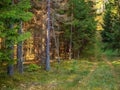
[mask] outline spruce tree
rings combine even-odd
[[[104,49],[106,49],[110,47],[111,47],[111,43],[113,38],[113,18],[111,10],[111,6],[106,6],[108,7],[105,12],[104,17],[103,21],[104,20],[102,27],[103,27],[103,31],[101,32],[102,38],[102,40],[105,44]]]
[[[70,13],[73,13],[73,19],[70,24],[67,24],[66,27],[65,37],[67,38],[70,37],[70,32],[71,34],[70,27],[71,23],[72,25],[72,43],[73,47],[72,48],[75,54],[83,55],[84,53],[84,55],[89,53],[90,49],[93,49],[95,38],[96,26],[95,15],[95,11],[93,7],[94,6],[94,2],[93,2],[89,0],[85,1],[86,0],[69,0],[69,8],[71,12]],[[69,13],[67,14],[70,15]],[[74,8],[71,8],[72,7]]]
[[[120,49],[120,33],[119,35],[120,31],[120,13],[118,12],[120,12],[119,8],[120,8],[119,2],[116,0],[117,1],[112,1],[106,5],[106,10],[104,15],[104,19],[103,30],[101,34],[102,36],[102,40],[104,44],[104,48],[105,50],[108,49],[113,49],[111,50],[115,51],[117,50],[119,53]]]

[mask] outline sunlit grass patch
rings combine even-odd
[[[120,90],[118,89],[117,89],[117,85],[116,81],[119,81],[120,79],[118,80],[113,76],[113,73],[109,65],[107,64],[103,61],[95,62],[91,62],[87,60],[68,60],[58,64],[57,62],[52,64],[51,66],[51,70],[50,71],[46,71],[41,69],[37,71],[31,72],[25,71],[21,76],[19,73],[15,73],[15,75],[11,78],[9,78],[6,74],[2,76],[4,79],[0,80],[0,84],[1,83],[6,86],[6,89],[9,90],[14,90],[12,89],[19,90],[29,90],[34,87],[35,89],[42,90],[46,89],[49,90]],[[119,72],[116,74],[120,75],[119,66],[120,66],[117,61],[117,65],[116,67],[115,65],[115,71]],[[116,62],[114,62],[113,65],[116,64]]]
[[[120,67],[120,60],[115,60],[117,61],[113,61],[112,64],[115,65],[119,65]]]
[[[119,83],[119,89],[120,87],[120,60],[115,60],[117,61],[113,61],[112,64],[114,67],[114,69],[119,80],[118,79]]]

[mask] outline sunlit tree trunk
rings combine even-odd
[[[46,40],[47,38],[46,45],[46,70],[50,70],[50,44],[49,46],[50,40],[50,0],[47,0],[48,4],[47,5],[48,14],[47,12],[48,16],[47,23],[47,37]]]

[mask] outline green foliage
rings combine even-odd
[[[106,50],[102,53],[111,58],[112,58],[118,55],[118,52],[116,51],[111,50],[113,49],[110,49]]]
[[[96,27],[95,14],[95,10],[93,8],[94,3],[91,1],[85,2],[85,0],[69,0],[69,8],[68,17],[69,15],[72,19],[69,23],[65,24],[66,29],[65,33],[65,37],[69,42],[70,40],[70,35],[72,35],[72,43],[73,47],[72,48],[74,52],[76,52],[80,51],[80,55],[85,54],[87,54],[87,51],[91,50],[92,47],[94,50],[93,46],[94,48],[95,39]],[[72,28],[72,32],[71,34],[71,30]]]
[[[2,19],[11,19],[11,22],[19,21],[20,20],[27,21],[31,19],[32,15],[32,13],[24,11],[27,10],[30,8],[31,8],[30,1],[28,0],[20,0],[22,1],[16,4],[11,4],[12,2],[12,0],[10,4],[10,2],[5,3],[7,2],[4,2],[0,5],[4,6],[0,9],[1,14],[0,15],[1,20]]]
[[[17,42],[19,42],[23,41],[27,39],[31,36],[31,33],[30,32],[26,32],[26,33],[19,35],[18,39],[17,37]]]
[[[32,17],[32,13],[30,12],[26,12],[31,8],[30,1],[31,0],[21,0],[20,2],[14,3],[13,4],[14,0],[1,0],[0,3],[0,13],[1,11],[0,18],[0,38],[2,39],[2,43],[1,44],[2,48],[0,50],[0,60],[3,61],[7,62],[7,64],[13,64],[13,60],[11,60],[12,55],[13,51],[13,49],[14,45],[18,43],[19,42],[23,41],[30,37],[30,33],[25,33],[20,35],[19,36],[18,31],[20,28],[18,22],[19,24],[21,20],[23,21],[27,21],[31,19]]]
[[[36,71],[38,71],[41,67],[35,64],[30,64],[27,69],[27,71],[31,72]]]
[[[70,72],[73,73],[77,72],[78,68],[79,69],[77,64],[78,64],[76,60],[74,60],[71,65]]]
[[[104,15],[104,19],[103,30],[101,34],[102,36],[102,40],[104,44],[104,48],[105,50],[108,49],[112,49],[114,51],[118,51],[119,53],[120,49],[120,33],[119,35],[120,31],[120,10],[119,6],[120,6],[118,3],[118,1],[113,1],[115,2],[109,3],[106,5],[106,10]]]

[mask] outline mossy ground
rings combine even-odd
[[[114,72],[111,68],[110,65],[105,62],[104,60],[91,62],[87,60],[72,60],[70,61],[61,61],[61,63],[59,64],[55,63],[51,65],[51,69],[50,71],[46,71],[42,69],[38,70],[39,71],[28,72],[27,70],[21,75],[17,73],[15,73],[13,77],[8,77],[3,71],[0,76],[0,90],[120,90],[120,60],[112,60],[111,62],[109,61],[114,68]]]

